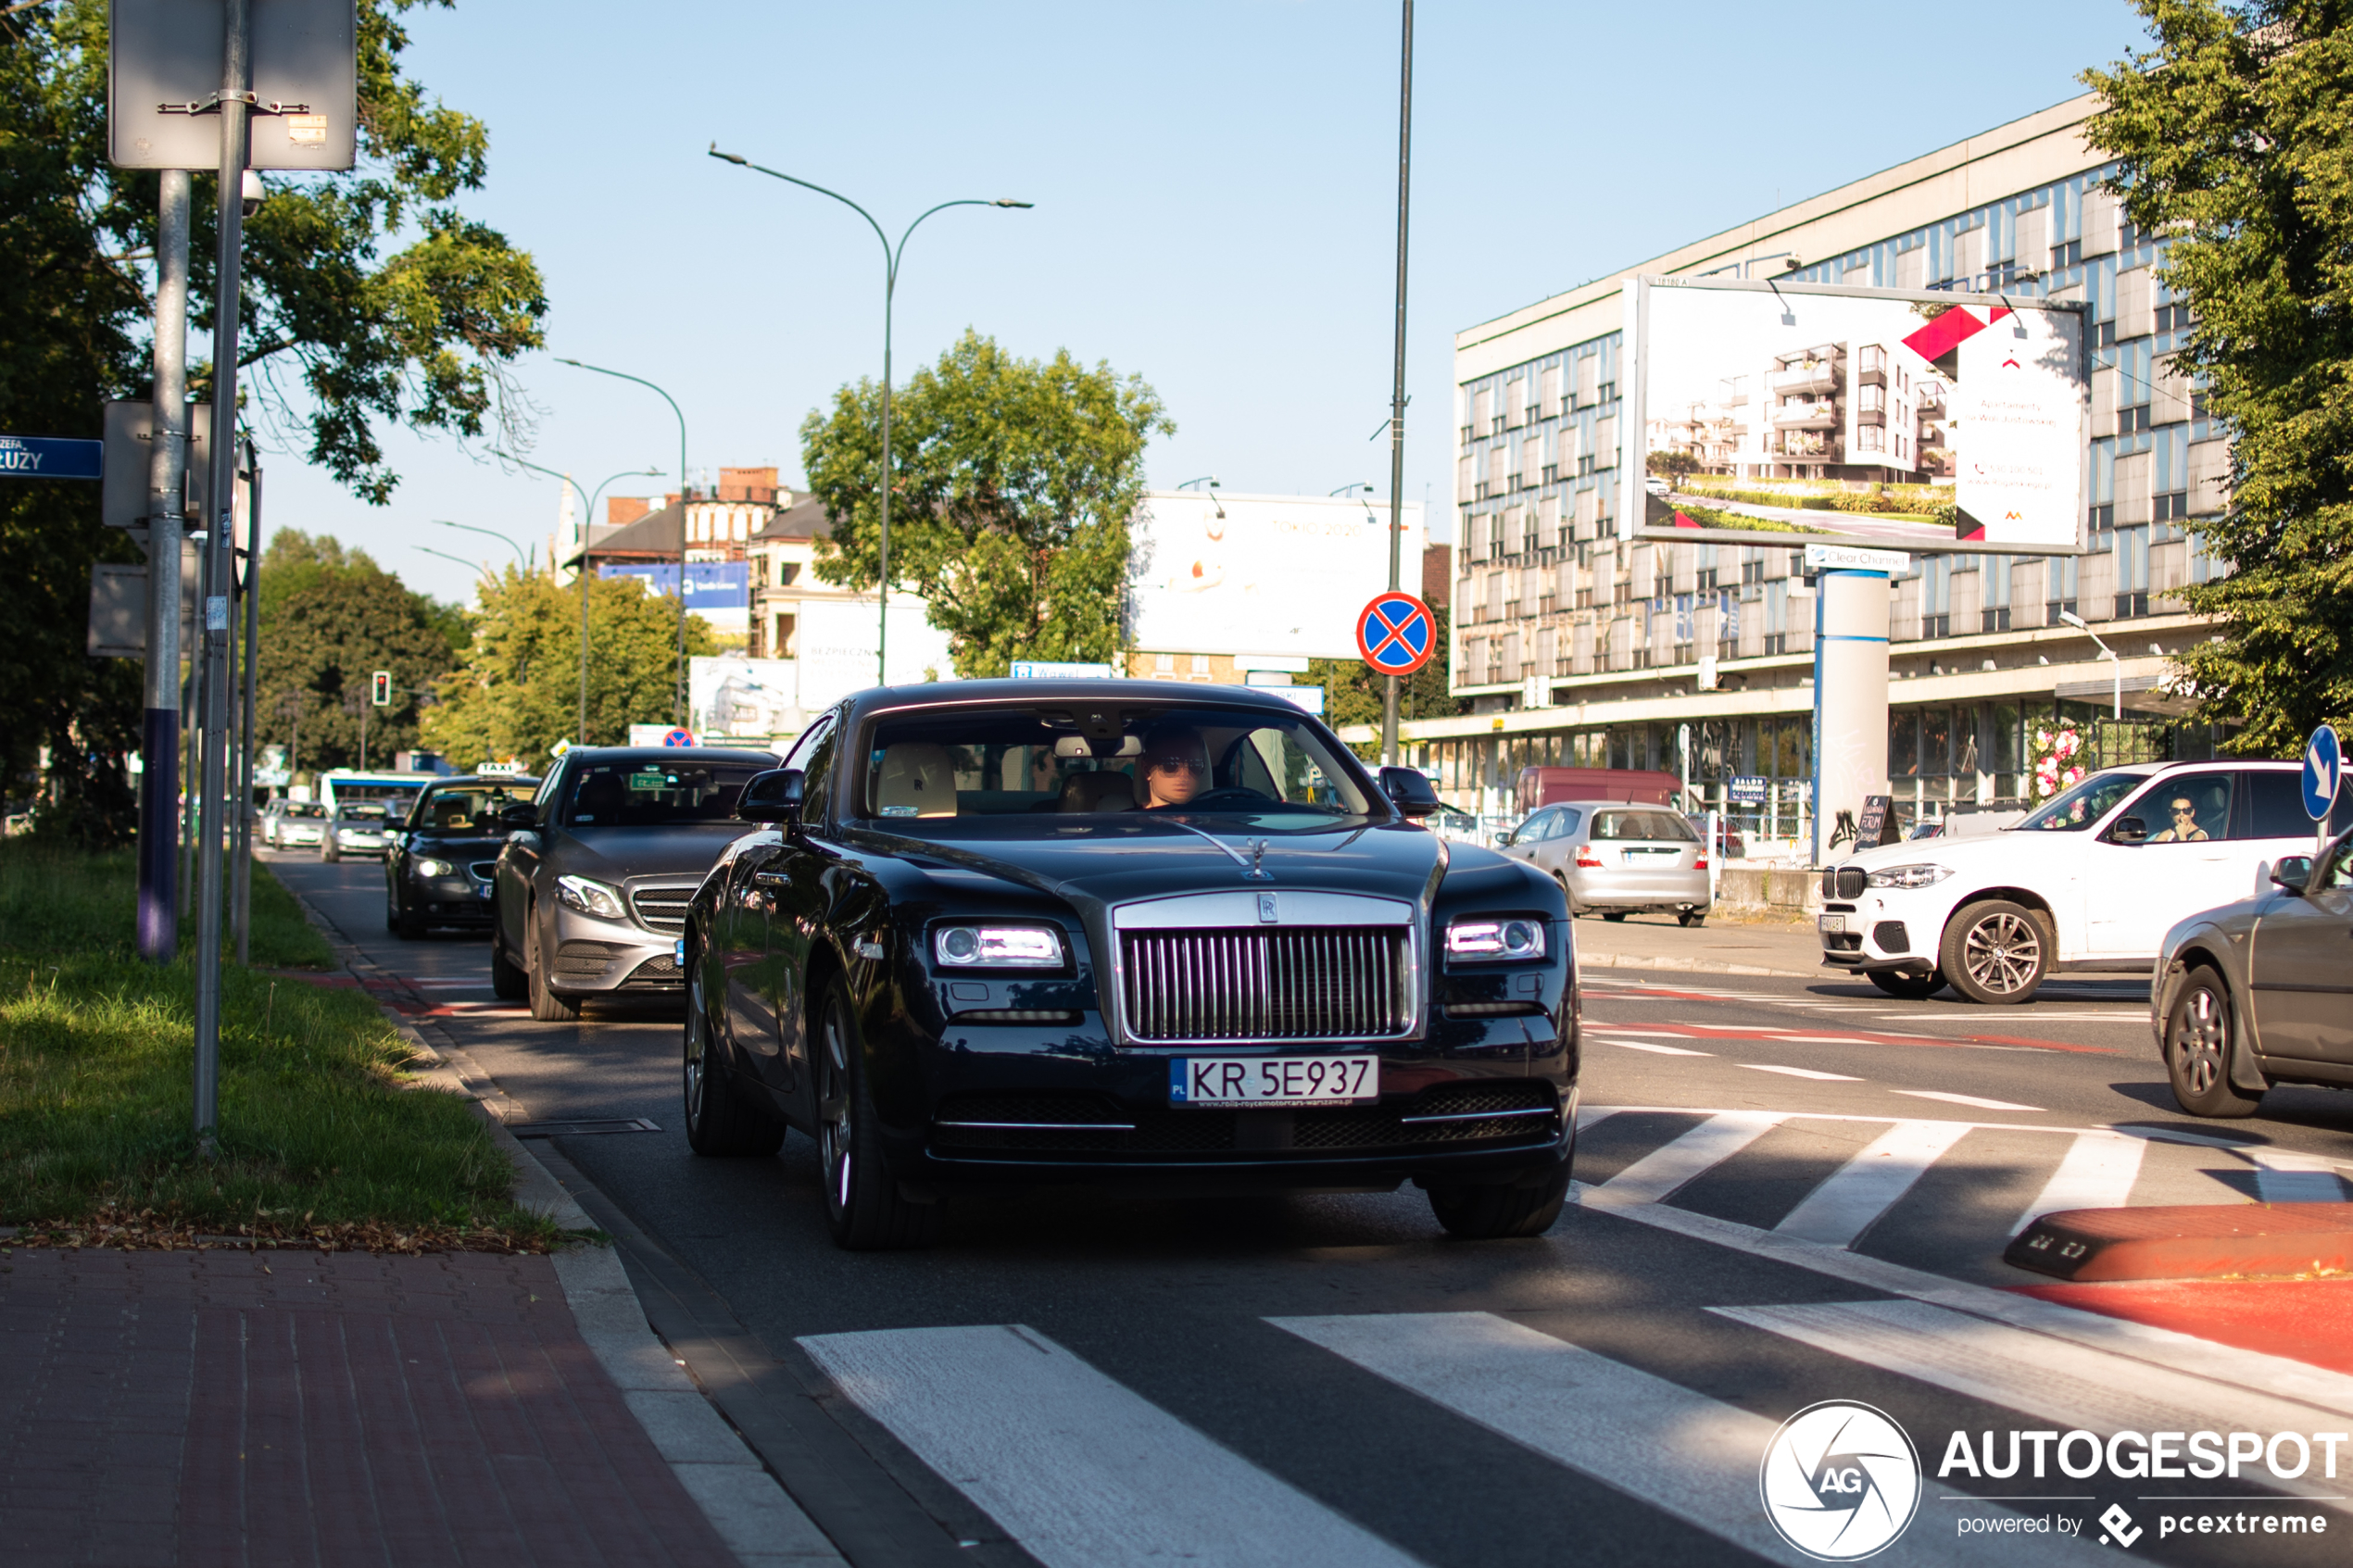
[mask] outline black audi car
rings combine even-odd
[[[510,831],[499,818],[509,808],[531,802],[540,780],[523,775],[480,774],[452,777],[434,783],[421,793],[406,819],[392,829],[384,854],[387,929],[405,939],[420,939],[431,926],[488,928],[492,915],[493,873],[499,850]]]
[[[868,689],[820,718],[737,801],[737,816],[766,825],[732,842],[691,900],[679,948],[688,985],[684,1080],[688,1141],[701,1155],[770,1154],[791,1125],[817,1139],[833,1236],[853,1249],[926,1241],[947,1194],[982,1185],[1079,1182],[1384,1191],[1415,1181],[1448,1231],[1476,1238],[1538,1234],[1554,1223],[1567,1189],[1575,1129],[1579,1004],[1570,925],[1559,884],[1516,860],[1424,832],[1415,822],[1439,804],[1418,771],[1385,768],[1377,781],[1322,724],[1285,699],[1246,688],[1104,681],[1003,681]]]

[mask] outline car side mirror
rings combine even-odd
[[[1441,804],[1429,779],[1416,769],[1394,766],[1385,766],[1379,769],[1379,782],[1382,792],[1401,814],[1410,819],[1425,818],[1438,811]]]
[[[2309,856],[2288,856],[2277,860],[2271,868],[2269,880],[2272,885],[2293,896],[2302,896],[2309,890],[2313,860]]]
[[[742,822],[795,824],[799,822],[804,800],[805,780],[802,771],[795,769],[775,769],[757,774],[746,784],[736,801],[736,815]]]
[[[1498,848],[1508,847],[1516,842],[1517,835],[1514,832],[1505,831],[1498,833],[1494,843]]]
[[[2113,825],[2108,835],[2111,842],[2121,844],[2140,844],[2147,839],[2147,831],[2145,822],[2137,816],[2128,816],[2120,819]]]
[[[498,825],[509,830],[525,830],[535,827],[537,822],[537,808],[530,804],[518,804],[506,807],[498,812],[497,819]]]

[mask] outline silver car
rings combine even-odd
[[[1710,875],[1701,834],[1669,807],[1604,801],[1574,801],[1541,807],[1498,841],[1497,848],[1551,873],[1567,891],[1572,914],[1599,913],[1609,921],[1621,921],[1631,912],[1649,910],[1675,913],[1683,926],[1700,926],[1711,909]]]
[[[390,826],[388,809],[384,802],[371,800],[348,803],[339,807],[334,816],[323,823],[320,841],[321,859],[330,862],[339,861],[346,854],[380,859],[386,849]]]
[[[262,814],[260,834],[264,843],[272,848],[284,849],[298,845],[318,846],[322,838],[326,814],[323,806],[313,803],[284,801],[271,801]]]
[[[2251,897],[2191,915],[2168,932],[2156,964],[2151,993],[2151,1022],[2177,1104],[2196,1116],[2233,1117],[2253,1113],[2271,1085],[2284,1083],[2353,1087],[2353,833],[2337,836],[2317,862],[2309,855],[2284,856],[2271,865],[2267,885]]]

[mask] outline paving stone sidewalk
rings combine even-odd
[[[472,1564],[615,1564],[733,1568],[736,1561],[660,1454],[579,1332],[548,1258],[468,1254],[406,1257],[292,1251],[136,1252],[17,1248],[0,1256],[0,1561],[15,1568],[97,1563],[107,1568],[268,1568]]]

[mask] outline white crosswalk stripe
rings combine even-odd
[[[1816,1561],[1785,1543],[1770,1527],[1758,1502],[1758,1469],[1776,1424],[1601,1355],[1486,1312],[1271,1318],[1267,1321],[1514,1441],[1772,1562],[1806,1568]],[[2047,1537],[1971,1536],[1939,1543],[1937,1561],[1953,1563],[2083,1561],[2081,1545]]]
[[[2149,1142],[2102,1132],[2078,1133],[2063,1160],[2032,1204],[2028,1206],[2010,1229],[2010,1236],[2020,1235],[2042,1214],[2076,1209],[2126,1206]]]
[[[1175,1561],[1271,1568],[1416,1568],[1416,1560],[1226,1449],[1035,1331],[1017,1324],[860,1332],[804,1337],[799,1342],[845,1393],[1050,1568],[1162,1568]]]
[[[1797,1239],[1841,1247],[1850,1246],[1881,1214],[1908,1191],[1929,1166],[1953,1148],[1970,1130],[1966,1123],[1905,1122],[1896,1123],[1821,1184],[1775,1227],[1777,1233]]]
[[[1673,1140],[1640,1159],[1600,1186],[1600,1190],[1615,1202],[1657,1201],[1667,1197],[1746,1147],[1789,1118],[1786,1112],[1730,1110],[1718,1112]]]
[[[2248,1157],[2256,1167],[2255,1176],[2259,1198],[2263,1203],[2310,1202],[2344,1202],[2346,1191],[2328,1159],[2265,1148],[2249,1149]]]

